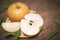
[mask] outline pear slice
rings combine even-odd
[[[12,32],[18,31],[20,28],[20,23],[18,22],[5,22],[7,23],[2,23],[2,27],[5,31]]]
[[[42,18],[39,14],[37,14],[34,12],[30,12],[30,13],[24,16],[24,20],[23,18],[20,23],[21,25],[21,29],[24,34],[31,36],[38,34],[41,29],[38,28],[41,28],[44,22]]]

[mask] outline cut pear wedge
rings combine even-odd
[[[18,31],[20,28],[20,23],[18,22],[5,22],[7,23],[2,23],[2,27],[5,31],[12,32]]]

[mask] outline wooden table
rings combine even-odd
[[[60,0],[21,0],[19,1],[23,2],[28,5],[30,9],[35,10],[37,12],[43,17],[44,21],[43,29],[41,31],[38,35],[30,38],[22,39],[24,38],[19,38],[19,40],[46,40],[46,38],[48,34],[48,33],[52,31],[53,32],[54,31],[58,31],[59,33],[52,38],[51,40],[60,40],[60,29],[58,28],[54,21],[55,18],[60,18]],[[14,38],[12,37],[10,37],[6,39],[4,35],[4,31],[1,27],[0,32],[0,40],[14,40]],[[7,18],[7,13],[6,15],[7,11],[7,10],[3,12],[0,14],[0,20],[3,18]],[[17,2],[19,0],[14,0],[11,2]],[[0,6],[1,8],[2,3]]]

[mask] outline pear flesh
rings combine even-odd
[[[5,22],[7,23],[2,23],[2,28],[6,31],[11,32],[15,32],[19,30],[20,28],[20,23],[18,22]]]

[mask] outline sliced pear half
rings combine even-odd
[[[34,12],[30,12],[29,14],[25,15],[24,19],[22,19],[20,23],[21,25],[21,29],[24,34],[31,36],[38,34],[40,30],[39,28],[41,28],[44,22],[42,17],[38,14],[37,14]]]

